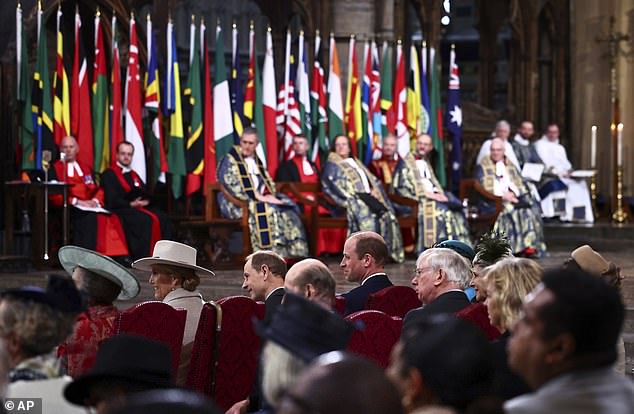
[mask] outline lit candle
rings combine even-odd
[[[619,123],[617,127],[617,166],[622,166],[622,151],[623,147],[622,136],[623,124]]]
[[[591,169],[595,169],[596,167],[596,148],[597,130],[597,126],[593,125],[591,129]]]

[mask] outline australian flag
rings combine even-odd
[[[461,177],[461,172],[462,130],[462,111],[460,107],[460,91],[459,70],[455,60],[455,48],[452,43],[450,54],[450,64],[448,90],[447,96],[446,123],[446,127],[448,132],[452,138],[452,148],[450,161],[451,163],[451,184],[453,193],[457,193]]]

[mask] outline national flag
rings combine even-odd
[[[34,169],[34,153],[33,138],[34,128],[33,115],[31,101],[31,80],[29,77],[27,47],[27,41],[23,26],[22,9],[19,2],[16,9],[16,60],[17,68],[16,72],[17,78],[17,99],[20,104],[19,140],[18,144],[17,159],[21,170]]]
[[[392,82],[393,77],[392,74],[392,56],[390,48],[386,40],[382,46],[381,69],[381,80],[380,84],[381,96],[380,105],[382,116],[382,135],[384,138],[387,134],[394,133],[395,129],[395,118],[393,113]]]
[[[255,75],[256,67],[255,44],[254,45],[255,38],[253,21],[250,22],[249,41],[249,57],[248,76],[245,88],[243,111],[245,125],[255,125],[254,119],[255,115],[254,113],[255,95]]]
[[[363,127],[363,133],[362,137],[363,147],[363,153],[359,155],[366,165],[370,163],[372,159],[373,143],[373,138],[374,134],[371,113],[370,115],[371,98],[372,59],[370,43],[367,40],[364,47],[364,55],[363,59],[364,63],[364,72],[361,90],[362,123]]]
[[[351,35],[349,45],[348,76],[347,88],[344,119],[348,137],[352,146],[352,154],[356,157],[362,157],[363,149],[363,143],[362,139],[363,135],[362,126],[360,90],[356,52],[355,40],[354,35]]]
[[[266,37],[266,48],[262,76],[262,103],[265,129],[264,138],[266,150],[267,162],[267,167],[270,175],[274,177],[279,166],[278,149],[278,140],[276,128],[276,87],[273,48],[273,44],[271,32],[271,28],[268,27]]]
[[[419,123],[421,115],[421,90],[419,64],[418,54],[415,46],[413,43],[410,47],[410,64],[408,72],[407,85],[407,125],[411,136],[415,137],[419,131]]]
[[[204,138],[202,134],[203,129],[202,118],[203,114],[200,78],[200,40],[196,33],[194,18],[192,17],[190,36],[190,65],[188,78],[186,87],[183,96],[188,97],[188,101],[190,108],[191,119],[188,128],[188,136],[186,146],[186,154],[187,182],[185,194],[190,195],[200,190],[201,184],[201,177],[204,171]]]
[[[303,135],[310,139],[312,127],[311,122],[310,88],[307,70],[308,62],[307,52],[304,40],[304,32],[300,31],[298,42],[298,67],[296,81],[297,92],[301,130]]]
[[[292,141],[294,137],[302,132],[299,107],[297,100],[295,87],[296,83],[296,76],[297,69],[295,57],[291,50],[291,38],[290,31],[287,31],[285,81],[278,94],[277,115],[277,121],[283,140],[283,155],[284,159],[289,159],[293,156],[292,149]]]
[[[233,144],[233,124],[232,119],[230,94],[225,63],[224,46],[223,32],[219,24],[216,31],[215,71],[213,94],[214,139],[216,148],[216,159],[219,163],[230,150]]]
[[[112,32],[113,36],[112,47],[112,69],[111,73],[110,110],[110,154],[116,154],[116,150],[119,143],[124,141],[122,117],[121,76],[120,56],[119,52],[116,19],[114,14],[112,20]],[[116,156],[111,157],[111,165],[113,168],[116,164]]]
[[[440,184],[444,187],[446,186],[446,177],[444,157],[444,142],[442,126],[442,120],[443,122],[440,94],[440,62],[435,59],[435,49],[431,47],[430,54],[431,86],[431,99],[430,106],[432,139],[437,155],[437,160],[434,169],[437,178]]]
[[[281,137],[284,137],[286,117],[288,110],[288,97],[290,82],[291,51],[291,37],[290,30],[287,30],[285,49],[284,77],[284,81],[278,92],[276,112],[276,121],[278,128],[278,132]]]
[[[89,89],[88,66],[81,37],[81,19],[78,8],[76,6],[75,15],[75,41],[74,60],[71,90],[71,131],[77,140],[80,150],[77,156],[78,160],[85,165],[92,171],[94,168],[94,153],[91,106]]]
[[[151,19],[148,17],[146,24],[146,47],[149,55],[148,60],[148,67],[145,79],[145,91],[144,106],[146,114],[144,125],[144,141],[149,143],[149,147],[152,155],[152,164],[150,168],[152,184],[159,182],[166,183],[165,174],[168,170],[164,147],[164,143],[162,123],[162,114],[160,110],[160,95],[157,47]]]
[[[63,16],[60,3],[57,12],[56,58],[56,70],[54,74],[53,83],[54,94],[53,101],[54,123],[54,136],[56,145],[60,145],[62,139],[70,134],[70,105],[69,86],[67,73],[65,69],[63,57],[63,45],[62,20]]]
[[[38,2],[37,21],[38,36],[37,37],[37,55],[35,69],[33,75],[33,83],[31,99],[34,134],[34,154],[33,158],[35,162],[33,168],[38,169],[42,169],[42,151],[49,151],[55,154],[56,148],[53,136],[53,113],[51,99],[51,92],[48,65],[46,30],[42,21],[42,16],[41,3]]]
[[[397,50],[396,54],[397,62],[396,73],[393,92],[394,100],[392,110],[394,114],[396,122],[397,150],[399,154],[403,157],[410,151],[410,136],[407,125],[407,91],[405,77],[405,57],[400,39],[397,44]]]
[[[381,78],[379,68],[379,64],[378,49],[375,41],[372,41],[370,50],[371,54],[372,68],[370,78],[370,99],[369,116],[371,120],[373,133],[372,140],[372,159],[379,159],[382,155],[382,126],[381,99]]]
[[[256,148],[256,154],[262,162],[265,167],[267,166],[267,155],[265,133],[266,129],[264,117],[262,82],[259,67],[257,63],[255,48],[255,35],[253,22],[251,21],[249,35],[249,80],[247,84],[247,94],[251,94],[249,98],[252,101],[249,110],[249,121],[252,126],[255,126],[258,131],[259,137],[258,144]],[[247,112],[247,101],[245,100],[244,109],[245,107],[245,121]]]
[[[315,53],[314,60],[311,83],[311,105],[312,139],[312,154],[311,158],[314,163],[320,160],[319,153],[325,156],[328,152],[328,142],[326,134],[327,123],[326,100],[326,92],[324,80],[324,71],[321,63],[322,59],[321,40],[318,29],[315,34]]]
[[[168,170],[172,178],[172,196],[176,199],[180,198],[183,192],[182,185],[186,170],[182,109],[181,100],[181,96],[180,77],[175,35],[174,33],[173,22],[169,19],[167,27],[167,64],[166,93],[167,97],[166,102],[167,113],[169,113],[170,123],[169,149],[167,154]]]
[[[203,19],[201,19],[200,32],[201,41],[202,49],[201,47],[203,62],[203,82],[204,86],[203,99],[203,124],[204,146],[204,153],[203,157],[204,165],[204,194],[207,196],[209,184],[217,182],[216,171],[217,168],[215,148],[213,123],[212,100],[211,66],[209,56],[206,30],[206,26]]]
[[[234,144],[239,144],[244,126],[243,113],[244,101],[242,89],[241,75],[238,32],[237,25],[234,23],[232,27],[232,63],[231,74],[229,82],[231,101],[231,105],[233,125],[233,130]]]
[[[459,69],[456,63],[455,45],[451,44],[449,78],[447,98],[446,121],[447,131],[452,137],[452,144],[451,159],[452,171],[451,182],[453,191],[457,193],[461,177],[462,130],[462,112],[460,106],[460,92]]]
[[[422,41],[421,58],[421,78],[420,82],[421,86],[421,113],[420,130],[422,133],[431,134],[430,102],[428,88],[428,80],[427,49],[426,42]]]
[[[126,78],[125,101],[125,140],[133,145],[135,149],[131,165],[130,166],[139,176],[142,181],[146,183],[146,163],[145,150],[142,132],[142,106],[139,55],[136,26],[134,14],[132,14],[130,20],[130,40]]]
[[[341,92],[341,80],[339,60],[334,36],[331,32],[330,39],[330,47],[329,72],[327,88],[328,94],[328,135],[331,141],[337,136],[344,134],[343,113],[343,104]]]
[[[109,167],[110,159],[109,134],[108,111],[108,85],[106,59],[100,20],[101,20],[100,12],[97,11],[94,22],[95,26],[95,54],[92,89],[92,113],[93,125],[94,165],[95,172],[101,173]]]

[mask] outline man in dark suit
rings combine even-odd
[[[393,285],[384,270],[384,266],[389,256],[386,242],[380,234],[370,231],[353,233],[345,242],[343,252],[343,258],[340,264],[346,280],[352,282],[357,282],[361,285],[341,295],[346,299],[345,315],[365,309],[369,295],[385,288]]]
[[[268,323],[274,312],[281,302],[284,295],[284,281],[287,271],[287,267],[283,258],[278,254],[272,251],[262,250],[252,254],[247,257],[244,267],[243,281],[242,288],[248,291],[249,295],[254,301],[265,301],[265,315],[264,322]]]
[[[411,310],[404,318],[403,331],[415,324],[417,320],[430,315],[445,313],[453,314],[471,304],[463,291],[468,285],[471,276],[470,265],[466,259],[451,249],[445,248],[431,248],[421,253],[417,260],[412,284],[423,304],[421,308]]]
[[[319,182],[319,171],[317,167],[311,160],[309,155],[310,145],[307,137],[301,134],[293,137],[293,150],[294,154],[292,158],[283,162],[279,167],[276,174],[276,181],[281,182],[291,182],[314,183]]]

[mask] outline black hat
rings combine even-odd
[[[126,335],[117,335],[103,342],[98,351],[94,365],[86,374],[78,377],[64,388],[64,396],[69,402],[79,405],[84,405],[86,400],[89,396],[91,386],[95,383],[102,380],[113,381],[120,380],[147,385],[149,389],[154,388],[166,388],[173,387],[172,376],[172,356],[170,350],[166,344],[138,336]]]
[[[74,282],[70,277],[52,274],[48,276],[46,289],[34,286],[28,286],[4,290],[0,295],[3,297],[9,297],[46,304],[57,310],[70,313],[80,312],[86,309],[85,303],[79,291],[76,287]]]
[[[339,315],[329,311],[323,307],[307,300],[300,296],[289,293],[286,293],[284,300],[273,316],[268,326],[260,321],[254,321],[256,332],[260,336],[276,343],[303,360],[308,362],[320,355],[331,351],[345,349],[353,331],[354,326]]]
[[[200,394],[192,390],[174,389],[163,389],[159,390],[147,391],[138,393],[128,398],[124,406],[113,411],[112,414],[170,414],[174,413],[183,414],[218,414],[223,413],[211,401]]]

